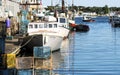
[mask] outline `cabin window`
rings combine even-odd
[[[54,28],[57,28],[57,24],[54,24]]]
[[[47,28],[47,24],[46,25],[45,23],[44,28]]]
[[[33,25],[29,25],[29,28],[32,29],[33,27]]]
[[[38,28],[38,26],[39,25],[35,24],[35,28]]]
[[[41,24],[40,23],[39,28],[43,28],[43,25]]]
[[[49,24],[49,28],[52,28],[52,24]]]
[[[60,18],[60,23],[65,23],[65,21],[66,23],[65,18]]]

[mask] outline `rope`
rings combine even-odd
[[[18,54],[20,52],[20,48],[24,47],[26,45],[32,40],[34,36],[32,36],[24,45],[20,46],[22,43],[20,43],[18,48],[12,52],[10,53],[13,54]]]

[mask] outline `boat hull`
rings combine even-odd
[[[96,21],[91,19],[89,20],[83,20],[83,22],[92,22]]]
[[[112,23],[112,27],[120,27],[120,23]]]
[[[89,31],[90,29],[88,25],[78,24],[80,25],[76,25],[75,29],[76,27],[76,31],[80,31],[85,32]]]
[[[47,42],[42,46],[49,46],[51,49],[51,51],[55,51],[60,49],[62,41],[63,41],[63,37],[50,36],[46,36],[48,37],[47,40]]]
[[[59,49],[60,49],[61,44],[63,39],[62,37],[55,36],[51,36],[39,34],[40,35],[37,35],[27,36],[23,38],[23,41],[21,45],[22,46],[21,49],[20,54],[22,54],[33,55],[33,51],[34,47],[38,46],[39,47],[44,46],[42,47],[47,46],[49,46],[51,49],[51,51],[55,51]]]

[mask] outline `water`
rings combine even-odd
[[[76,23],[80,24],[81,23],[89,25],[90,29],[90,31],[85,33],[83,32],[72,32],[70,35],[69,39],[64,40],[62,45],[61,48],[60,52],[53,53],[54,60],[54,64],[58,66],[53,66],[55,67],[53,72],[57,74],[55,75],[120,75],[120,28],[112,28],[107,17],[98,17],[98,18],[94,20],[96,20],[96,22],[90,23],[83,23],[81,20],[81,18],[76,18]]]

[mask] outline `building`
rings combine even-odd
[[[19,6],[20,8],[18,1],[14,0],[0,0],[0,17],[4,17],[5,18],[9,16],[17,17],[17,13],[20,11]]]
[[[38,9],[41,5],[41,0],[21,0],[20,3],[20,4],[24,6],[22,6],[23,8],[26,4],[27,8],[29,8],[29,11],[31,11],[35,9]]]

